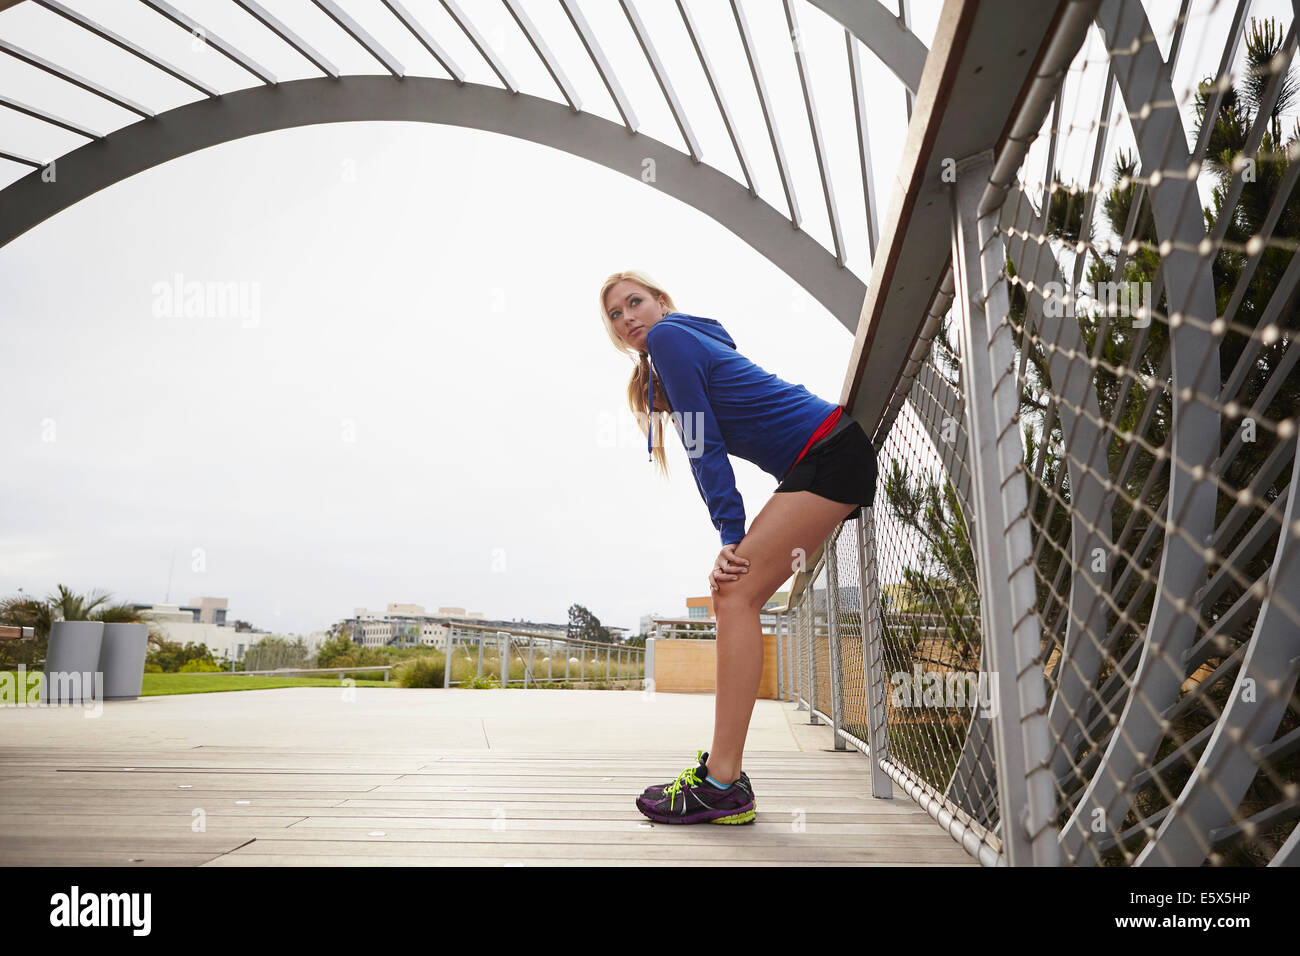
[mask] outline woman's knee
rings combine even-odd
[[[723,582],[718,591],[714,592],[713,599],[715,614],[720,617],[735,613],[754,613],[770,600],[771,594],[760,594],[762,587],[756,587],[742,575],[738,580],[731,582]]]

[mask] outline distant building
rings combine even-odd
[[[205,644],[215,657],[242,662],[248,649],[266,637],[277,637],[292,642],[301,638],[309,653],[314,653],[329,637],[329,631],[314,631],[310,635],[282,634],[252,630],[240,631],[227,621],[227,598],[204,597],[193,599],[186,605],[136,603],[131,605],[144,620],[151,622],[165,640],[181,644]]]
[[[132,604],[133,609],[137,611],[144,620],[152,622],[165,640],[182,644],[193,643],[206,645],[215,657],[222,657],[240,662],[248,648],[270,634],[265,632],[249,631],[236,631],[234,627],[225,623],[226,599],[204,598],[186,605],[170,604]],[[209,619],[202,619],[205,612]]]
[[[463,607],[439,607],[437,612],[426,612],[422,605],[391,603],[381,612],[355,607],[353,616],[345,621],[351,628],[353,642],[363,647],[405,647],[426,646],[446,650],[449,638],[453,645],[477,643],[483,626],[508,630],[518,635],[532,635],[545,638],[563,638],[567,633],[567,625],[486,619],[482,612],[467,612]],[[477,627],[460,626],[471,624]]]
[[[648,636],[664,638],[673,636],[686,637],[706,636],[711,638],[716,636],[716,618],[712,595],[686,597],[687,614],[682,617],[665,617],[657,615],[648,615],[642,618],[642,632]],[[775,635],[776,631],[776,615],[774,609],[785,605],[789,591],[779,591],[774,594],[760,613],[760,625],[763,633]],[[706,628],[700,625],[713,625]]]
[[[201,598],[192,598],[189,605],[198,609],[197,620],[202,623],[208,623],[222,625],[226,624],[226,618],[228,598],[203,597]]]

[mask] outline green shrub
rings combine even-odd
[[[403,688],[420,688],[443,687],[445,674],[445,655],[440,653],[423,656],[404,662],[393,669],[393,677]]]

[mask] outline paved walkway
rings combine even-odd
[[[647,784],[669,781],[711,743],[713,695],[571,690],[444,690],[318,687],[164,696],[105,703],[98,716],[83,708],[0,707],[0,865],[674,865],[687,853],[693,865],[977,865],[898,788],[890,801],[871,798],[868,761],[857,750],[834,751],[831,730],[787,702],[756,701],[743,764],[757,791],[757,820],[744,826],[654,824],[635,810],[634,799]]]

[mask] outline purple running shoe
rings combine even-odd
[[[642,796],[649,800],[657,801],[670,784],[655,784],[644,790]],[[752,785],[746,773],[742,769],[739,778],[750,790],[752,796],[753,790]],[[697,751],[697,763],[707,764],[708,752],[702,751]],[[755,810],[756,808],[756,796],[755,798]]]
[[[700,751],[698,755],[699,763],[697,767],[689,767],[657,794],[653,792],[656,788],[649,788],[635,801],[639,811],[653,821],[672,824],[697,823],[741,824],[753,822],[755,818],[755,800],[748,778],[744,774],[728,788],[720,789],[707,782],[707,753]]]

